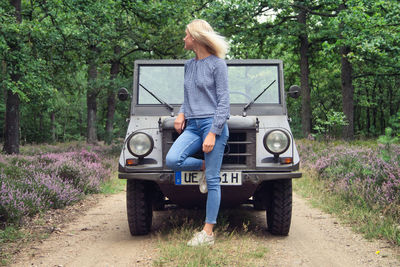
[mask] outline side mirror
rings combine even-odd
[[[293,85],[289,88],[288,95],[293,98],[297,98],[299,97],[301,93],[301,89],[300,87],[296,85]]]
[[[120,90],[119,88],[117,95],[118,95],[118,99],[121,101],[125,101],[130,98],[130,95],[127,89],[125,88],[121,88]]]

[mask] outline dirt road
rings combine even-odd
[[[97,197],[98,202],[83,215],[77,217],[74,221],[55,229],[48,239],[32,244],[18,255],[19,260],[12,266],[151,266],[153,261],[157,258],[157,238],[153,235],[141,237],[131,237],[128,230],[125,207],[125,192],[114,195]],[[267,234],[264,242],[269,251],[266,255],[265,266],[352,266],[400,266],[399,255],[399,250],[392,248],[385,242],[378,241],[370,242],[355,234],[347,227],[340,224],[335,218],[309,206],[307,202],[298,196],[294,194],[292,226],[289,237],[278,237]],[[251,215],[265,227],[265,213],[253,211]],[[153,225],[160,224],[163,219],[163,212],[156,212]]]

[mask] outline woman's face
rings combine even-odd
[[[194,46],[194,41],[193,37],[189,34],[188,30],[186,30],[186,35],[183,40],[185,44],[184,48],[187,50],[193,50]]]

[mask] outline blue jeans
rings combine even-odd
[[[166,163],[167,167],[175,171],[193,171],[201,170],[203,162],[201,159],[197,159],[191,156],[201,149],[203,142],[210,130],[214,118],[203,118],[201,119],[191,119],[187,120],[186,128],[173,144],[166,157]],[[208,190],[206,209],[206,216],[205,223],[216,224],[216,221],[219,209],[221,197],[220,180],[220,172],[224,151],[229,135],[227,124],[226,123],[221,134],[216,136],[215,146],[212,151],[208,153],[204,153],[206,172],[206,178]]]

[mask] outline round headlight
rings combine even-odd
[[[290,143],[290,139],[288,134],[285,132],[281,130],[275,130],[268,132],[264,137],[264,141],[263,139],[264,146],[268,152],[275,155],[284,153],[289,147]]]
[[[150,154],[153,148],[154,144],[152,137],[145,133],[139,132],[138,132],[131,135],[128,140],[128,149],[132,155],[136,156],[137,157],[144,157]]]

